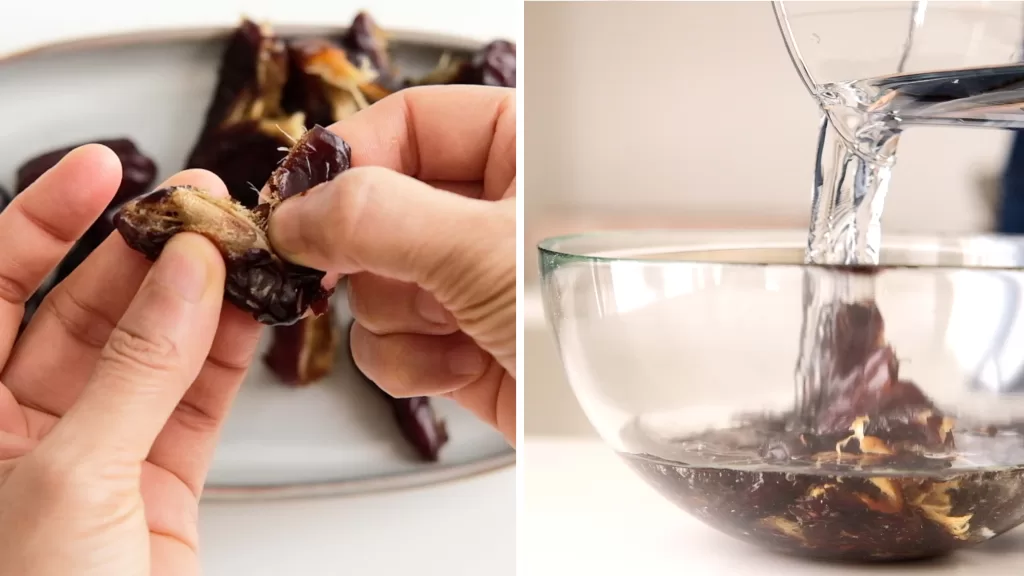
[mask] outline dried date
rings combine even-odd
[[[367,58],[377,76],[372,83],[362,87],[363,92],[371,102],[379,100],[402,87],[398,75],[398,69],[393,65],[389,51],[390,44],[388,34],[382,30],[368,13],[360,12],[354,19],[347,32],[342,36],[340,41],[343,48],[351,55],[350,60],[357,62],[363,57]]]
[[[819,391],[813,431],[821,440],[836,441],[836,453],[857,457],[870,455],[871,459],[908,465],[928,454],[950,452],[955,446],[952,432],[953,420],[942,413],[914,383],[900,379],[898,361],[892,348],[886,341],[881,313],[873,302],[841,304],[833,314],[832,335],[828,351],[833,371],[824,389]]]
[[[90,143],[100,144],[110,149],[117,155],[122,167],[122,182],[108,206],[117,206],[142,194],[148,192],[156,177],[157,169],[155,162],[140,150],[132,140],[122,137],[84,142],[45,153],[32,158],[21,165],[17,171],[17,179],[16,194],[21,193],[74,149]]]
[[[334,291],[323,287],[324,272],[292,264],[279,257],[270,246],[267,233],[270,215],[282,199],[305,191],[334,177],[349,166],[350,148],[342,139],[318,125],[300,138],[267,182],[268,193],[252,211],[233,199],[214,197],[201,190],[187,186],[165,188],[126,204],[115,217],[115,225],[130,247],[155,260],[170,237],[181,232],[194,232],[206,236],[217,246],[224,258],[227,271],[225,292],[228,300],[266,325],[286,325],[296,323],[309,312],[319,315],[327,311],[329,295]]]
[[[438,418],[428,397],[394,398],[389,397],[394,415],[404,437],[417,451],[424,460],[434,462],[438,461],[440,449],[446,444],[449,439],[445,422]]]
[[[32,158],[21,165],[17,172],[17,194],[21,193],[74,149],[89,143],[101,144],[109,148],[117,155],[122,167],[122,181],[117,191],[104,212],[74,245],[47,281],[43,283],[26,303],[22,324],[22,329],[28,323],[49,291],[73,272],[107,237],[113,230],[113,216],[121,205],[149,191],[157,174],[157,164],[139,149],[133,141],[125,137],[84,142],[50,151]]]
[[[259,204],[258,187],[268,179],[290,144],[299,138],[307,122],[303,113],[286,114],[282,107],[282,95],[288,79],[288,54],[286,44],[275,36],[271,28],[245,20],[230,40],[222,58],[217,87],[208,109],[203,128],[186,164],[186,168],[202,168],[217,174],[225,183],[231,196],[250,209]]]
[[[369,106],[371,102],[384,96],[389,92],[374,83],[379,75],[371,66],[358,64],[340,45],[326,39],[311,38],[289,41],[289,51],[291,66],[283,100],[286,110],[301,111],[306,115],[306,123],[328,125],[348,117],[356,112]]]
[[[307,385],[328,375],[333,369],[340,335],[333,312],[329,307],[327,312],[319,316],[309,316],[290,326],[277,326],[273,328],[271,345],[264,357],[265,364],[285,384],[296,386]]]
[[[516,47],[513,43],[502,40],[497,40],[488,44],[478,51],[469,62],[462,66],[459,75],[450,83],[457,84],[469,84],[516,88]]]
[[[223,53],[216,89],[208,109],[201,134],[205,135],[242,122],[282,116],[280,105],[282,92],[287,79],[287,52],[285,43],[275,36],[271,26],[261,25],[246,19],[239,25]]]
[[[1024,469],[947,473],[941,476],[911,475],[907,476],[847,474],[686,466],[644,454],[623,456],[629,464],[663,496],[711,526],[737,538],[781,552],[833,560],[858,561],[891,561],[932,557],[992,538],[1024,523]]]
[[[281,120],[249,120],[224,127],[208,135],[198,143],[188,164],[188,168],[203,168],[216,174],[221,178],[232,197],[248,208],[255,208],[259,203],[259,184],[266,182],[285,155],[284,149],[300,138],[305,127],[304,115],[296,114]]]
[[[374,70],[381,74],[389,76],[393,75],[394,71],[388,51],[389,45],[387,34],[380,28],[372,17],[367,12],[361,12],[356,15],[347,31],[341,38],[340,43],[346,50],[355,55],[365,55],[369,60]]]
[[[446,445],[449,439],[446,423],[436,413],[429,397],[395,398],[376,385],[363,373],[365,380],[390,406],[394,420],[403,438],[416,452],[422,461],[433,462],[438,461],[441,449]],[[357,370],[350,347],[347,351],[350,360]]]
[[[494,40],[477,51],[468,59],[452,58],[446,55],[432,72],[421,78],[410,81],[410,85],[465,84],[516,88],[516,44],[503,40]]]

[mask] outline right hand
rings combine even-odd
[[[352,145],[352,168],[320,188],[282,203],[270,221],[270,239],[275,250],[296,263],[348,277],[349,303],[356,321],[350,334],[353,356],[360,370],[392,396],[447,395],[498,429],[514,447],[516,432],[516,223],[515,200],[516,160],[515,89],[462,86],[430,87],[406,89],[329,128]]]

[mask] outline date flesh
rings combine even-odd
[[[290,69],[290,79],[285,89],[284,105],[287,110],[301,110],[306,116],[306,122],[327,125],[346,118],[369,105],[371,101],[366,93],[382,97],[388,92],[372,84],[378,75],[374,70],[356,63],[342,47],[328,39],[308,38],[289,41]]]
[[[182,232],[194,232],[206,236],[217,246],[224,258],[227,271],[226,298],[262,323],[269,325],[291,325],[310,312],[319,315],[327,311],[329,297],[333,290],[322,287],[325,273],[287,262],[274,253],[267,236],[270,215],[281,201],[325,182],[350,166],[350,148],[342,139],[318,125],[301,137],[269,179],[267,195],[253,211],[230,198],[216,198],[201,190],[188,186],[165,188],[127,204],[116,214],[115,225],[129,246],[154,261],[172,235]]]
[[[333,370],[340,334],[336,325],[333,310],[329,309],[325,314],[318,316],[309,316],[290,326],[277,326],[273,329],[271,345],[264,357],[265,364],[283,383],[294,386],[305,386],[326,376]]]

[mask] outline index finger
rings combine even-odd
[[[422,86],[399,91],[352,116],[329,127],[352,146],[352,166],[381,166],[424,181],[484,181],[484,196],[500,197],[515,174],[515,89],[479,86]]]

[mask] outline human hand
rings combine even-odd
[[[25,300],[107,205],[121,182],[120,164],[113,151],[93,144],[74,151],[0,212],[0,504],[0,576],[199,574],[197,539],[198,501],[221,425],[254,353],[261,326],[236,308],[222,305],[225,269],[220,255],[206,239],[192,234],[176,235],[153,266],[114,233],[45,299],[21,337],[17,336]],[[194,170],[179,173],[163,185],[190,184],[227,196],[223,183],[210,172]]]
[[[330,128],[353,146],[352,167],[319,190],[282,202],[270,220],[270,239],[275,250],[290,260],[331,273],[347,275],[349,303],[356,321],[350,334],[353,357],[362,372],[394,397],[446,394],[501,431],[508,441],[515,445],[516,311],[516,114],[514,89],[462,86],[434,86],[402,90]]]

